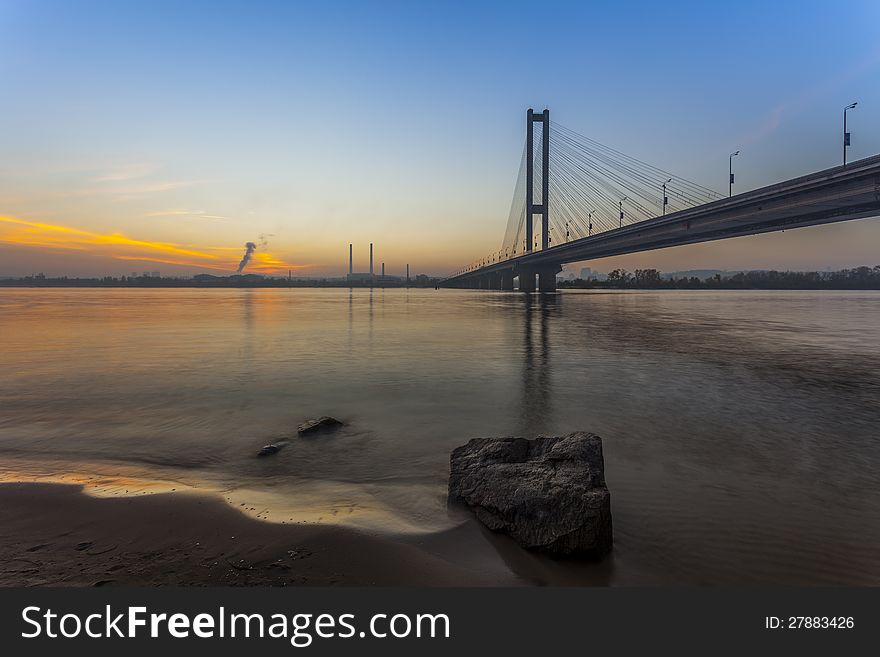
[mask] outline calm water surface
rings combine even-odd
[[[603,435],[615,526],[615,555],[602,565],[542,564],[572,581],[620,584],[880,584],[880,294],[828,292],[575,292],[540,296],[451,290],[219,290],[1,289],[0,294],[0,462],[6,478],[79,478],[103,493],[144,490],[150,480],[222,492],[233,504],[269,520],[350,523],[372,531],[417,533],[446,530],[465,521],[444,505],[449,452],[473,436],[590,431]],[[298,422],[327,413],[349,424],[336,435],[305,439],[294,437]],[[291,437],[290,443],[271,459],[254,457],[262,444]],[[516,556],[502,541],[498,559],[517,571]]]

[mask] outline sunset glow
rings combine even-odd
[[[26,220],[8,216],[0,216],[0,244],[46,250],[72,250],[86,252],[121,260],[162,263],[228,272],[235,271],[243,249],[236,247],[191,247],[181,244],[133,239],[121,233],[103,234],[67,226]],[[303,269],[309,265],[289,263],[267,252],[257,251],[248,269],[260,273],[281,275],[292,269]]]

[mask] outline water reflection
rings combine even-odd
[[[549,325],[558,301],[558,296],[554,294],[524,295],[516,295],[522,303],[522,318],[524,342],[524,353],[522,373],[522,402],[520,406],[520,413],[523,435],[533,436],[546,432],[548,427],[548,420],[553,414],[551,390],[552,375],[551,368],[551,342],[549,334]]]
[[[240,309],[241,341],[240,359],[247,364],[254,359],[256,338],[255,323],[255,291],[250,289],[243,289],[238,299]],[[248,367],[236,367],[234,370],[236,379],[240,386],[245,387],[254,382],[254,372]]]

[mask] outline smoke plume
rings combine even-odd
[[[255,243],[251,242],[247,242],[245,246],[246,250],[244,255],[241,260],[238,266],[237,273],[241,273],[252,258],[253,254],[257,247]]]

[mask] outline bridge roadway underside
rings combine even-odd
[[[880,216],[880,155],[873,157],[762,188],[664,216],[657,217],[591,236],[488,265],[447,278],[441,283],[441,287],[504,290],[513,290],[515,277],[519,280],[519,290],[527,292],[556,290],[556,276],[563,264],[676,246],[870,217]]]

